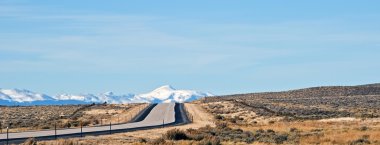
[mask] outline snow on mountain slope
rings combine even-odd
[[[92,103],[103,103],[105,102],[113,104],[129,103],[133,103],[137,101],[133,101],[134,94],[120,95],[116,95],[112,92],[107,92],[102,94],[96,95],[90,94],[76,95],[72,95],[64,94],[53,97],[58,100],[75,100]],[[141,102],[142,101],[138,101],[137,102]]]
[[[101,102],[101,101],[98,96],[96,96],[92,94],[76,95],[62,94],[60,95],[55,96],[52,98],[55,98],[57,100],[75,100],[87,102]]]
[[[105,102],[114,104],[127,103],[132,103],[145,102],[156,103],[179,102],[186,102],[196,100],[200,98],[209,96],[213,96],[212,94],[208,93],[204,93],[195,91],[187,90],[177,90],[172,87],[168,85],[166,85],[158,88],[148,93],[136,95],[132,94],[124,95],[116,95],[111,92],[107,92],[99,95],[94,95],[90,94],[84,95],[67,95],[67,94],[55,96],[56,99],[61,100],[78,100],[86,102],[91,102],[100,103]]]
[[[0,105],[9,105],[13,104],[22,105],[32,105],[39,104],[37,105],[46,104],[46,105],[53,104],[59,104],[59,102],[66,104],[74,103],[78,104],[83,103],[103,103],[105,102],[113,104],[128,103],[138,103],[142,102],[151,103],[183,102],[193,101],[203,97],[212,96],[212,94],[208,93],[199,92],[190,90],[177,90],[170,86],[166,85],[158,88],[148,93],[136,95],[132,94],[122,95],[116,95],[111,92],[107,92],[99,95],[87,94],[75,95],[63,94],[51,97],[46,95],[32,92],[27,90],[12,89],[0,89]]]
[[[117,104],[128,103],[133,102],[132,100],[134,96],[134,94],[120,95],[120,96],[113,94],[115,93],[109,92],[107,92],[99,95],[101,102],[105,102],[113,104]]]
[[[53,98],[44,94],[35,93],[31,91],[27,90],[11,89],[0,89],[0,99],[9,101],[20,102],[29,102],[36,101],[49,100],[53,100]]]
[[[167,85],[158,88],[149,93],[143,94],[138,95],[139,98],[145,99],[153,103],[159,103],[166,102],[164,103],[173,102],[178,102],[182,103],[184,102],[196,100],[200,98],[209,96],[213,96],[213,95],[209,93],[205,93],[189,90],[177,90],[172,87],[172,86]]]
[[[12,101],[11,100],[13,99],[11,98],[7,95],[2,93],[1,88],[0,90],[0,100]]]

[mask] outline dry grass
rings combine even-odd
[[[206,103],[229,101],[228,102],[233,103],[239,108],[254,112],[260,116],[267,116],[271,117],[275,116],[284,117],[288,120],[307,120],[311,119],[315,120],[322,119],[347,117],[366,118],[376,118],[380,117],[380,85],[367,85],[363,86],[331,87],[318,87],[294,90],[279,92],[256,93],[231,95],[227,96],[213,97],[208,97],[202,100]]]
[[[89,120],[97,120],[98,123],[89,124],[89,126],[94,125],[105,124],[109,124],[110,122],[115,123],[125,123],[129,121],[135,116],[144,108],[148,106],[148,104],[143,103],[145,104],[127,104],[113,105],[113,107],[107,107],[93,108],[89,110],[84,111],[82,116],[77,119],[82,121]]]
[[[278,121],[283,119],[283,117],[276,117],[260,116],[258,115],[254,112],[238,106],[235,104],[228,101],[222,101],[218,102],[214,102],[206,103],[201,104],[202,107],[209,112],[210,112],[215,115],[219,115],[225,118],[227,119],[225,120],[233,121],[233,124],[242,124],[240,125],[249,124],[253,124],[264,125],[274,121]]]
[[[304,121],[300,122],[296,121],[288,122],[277,122],[273,124],[269,125],[265,125],[239,126],[233,126],[240,128],[244,130],[257,130],[262,129],[266,130],[271,129],[277,132],[289,132],[293,128],[294,128],[301,132],[299,139],[300,143],[307,144],[314,144],[321,143],[332,144],[330,143],[339,144],[348,144],[364,136],[368,136],[368,140],[373,143],[380,143],[380,120],[376,119],[367,119],[369,120],[343,121],[328,122],[316,121]]]
[[[380,144],[380,118],[351,118],[347,117],[341,118],[333,118],[317,120],[285,120],[279,117],[259,116],[251,111],[236,105],[227,101],[221,101],[219,102],[211,102],[202,104],[203,107],[215,115],[219,115],[224,116],[219,120],[228,122],[229,126],[236,129],[241,129],[246,131],[269,130],[273,130],[280,133],[291,134],[297,132],[297,136],[292,142],[288,142],[288,144],[298,143],[301,144],[351,144],[357,142],[368,141],[374,144]],[[230,119],[236,117],[242,118],[232,121]],[[261,144],[256,142],[253,144]]]
[[[18,132],[34,130],[53,129],[56,122],[58,128],[68,128],[79,127],[81,122],[85,126],[94,126],[104,124],[108,124],[111,120],[113,124],[114,123],[124,123],[129,121],[139,112],[149,104],[123,104],[117,105],[111,104],[109,105],[94,105],[90,106],[80,105],[47,106],[5,107],[0,107],[0,120],[4,132],[8,122],[11,122],[10,128],[9,132]]]
[[[220,121],[227,122],[230,127],[252,132],[265,130],[288,135],[287,141],[284,143],[291,144],[365,144],[369,143],[376,144],[380,144],[380,87],[377,83],[376,85],[370,85],[346,87],[318,87],[278,92],[241,94],[219,97],[208,97],[202,100],[202,106],[214,115]],[[256,141],[255,144],[264,142]]]
[[[55,121],[59,119],[61,114],[62,115],[68,116],[77,110],[86,107],[85,105],[66,105],[62,106],[34,106],[4,107],[0,107],[0,122],[4,130],[8,124],[10,128],[9,132],[15,132],[31,130],[37,130],[44,129],[52,127]]]

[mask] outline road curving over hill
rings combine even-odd
[[[9,133],[7,138],[7,133],[0,134],[0,145],[6,144],[17,143],[22,143],[27,139],[32,137],[38,140],[49,140],[58,138],[62,138],[79,137],[89,135],[100,135],[125,132],[136,130],[148,129],[168,126],[179,125],[189,123],[189,120],[185,112],[184,105],[180,103],[164,103],[162,104],[153,104],[148,107],[138,115],[135,117],[134,122],[124,124],[110,125],[106,126],[88,127],[79,128],[67,129],[54,130],[48,130],[36,131],[13,133]]]

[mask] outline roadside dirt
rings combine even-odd
[[[119,134],[120,135],[126,137],[145,138],[157,138],[159,137],[167,131],[175,128],[184,130],[190,128],[196,129],[202,127],[209,125],[213,127],[215,126],[214,121],[212,115],[202,108],[197,104],[185,103],[185,106],[189,113],[193,115],[193,119],[194,119],[192,123],[186,125],[169,127],[154,129],[149,130],[145,130],[130,132]],[[114,135],[118,137],[118,134]]]

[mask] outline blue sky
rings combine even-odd
[[[236,1],[225,0],[161,1],[152,1],[140,0],[136,1],[116,0],[107,1],[93,0],[38,1],[18,0],[0,0],[0,88],[24,88],[53,95],[63,93],[99,93],[107,91],[113,91],[118,94],[147,92],[159,86],[168,84],[180,89],[191,89],[211,92],[220,95],[227,94],[283,90],[326,85],[353,85],[380,82],[380,2],[372,0],[321,0],[315,1],[293,0],[284,1],[274,0],[258,1],[254,0]]]

